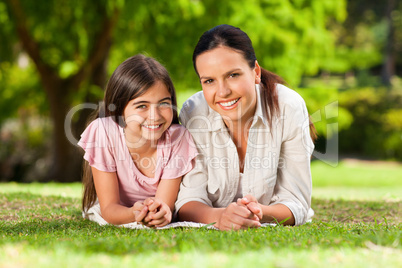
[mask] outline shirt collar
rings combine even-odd
[[[211,123],[211,130],[213,131],[217,131],[222,129],[226,129],[225,123],[224,122],[222,116],[211,108],[209,107],[210,112],[209,113],[209,120]]]
[[[257,100],[256,101],[256,110],[255,112],[253,121],[252,126],[255,125],[259,118],[262,121],[265,126],[268,126],[268,123],[266,117],[264,116],[263,107],[260,90],[260,86],[257,84],[255,87]],[[222,129],[226,129],[226,127],[221,115],[209,107],[209,113],[208,117],[210,122],[211,122],[211,130],[213,131],[217,131]]]
[[[252,126],[253,125],[256,123],[256,120],[260,119],[266,127],[267,126],[268,126],[267,118],[264,115],[263,109],[266,107],[263,107],[263,102],[261,98],[261,89],[258,83],[255,87],[256,91],[257,103],[253,122]]]

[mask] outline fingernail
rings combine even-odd
[[[242,199],[247,202],[248,202],[248,199],[245,197]]]

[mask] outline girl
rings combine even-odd
[[[123,224],[133,222],[139,222],[152,227],[161,227],[171,222],[174,206],[182,176],[192,169],[197,151],[192,142],[191,136],[185,128],[179,125],[176,108],[176,97],[173,84],[165,68],[154,59],[139,54],[126,60],[115,70],[107,84],[103,103],[97,113],[97,117],[84,131],[78,144],[85,150],[86,170],[83,178],[84,190],[82,207],[85,214],[92,206],[100,206],[100,216],[110,224]]]
[[[223,230],[234,229],[244,229],[261,226],[261,222],[282,222],[289,225],[297,225],[305,223],[311,216],[311,186],[310,159],[314,146],[309,133],[309,116],[303,99],[294,91],[284,86],[281,78],[259,66],[249,36],[238,28],[228,25],[219,25],[204,33],[195,48],[193,56],[194,68],[199,77],[203,92],[197,93],[184,103],[180,116],[181,121],[191,133],[199,149],[199,160],[196,167],[183,178],[176,206],[180,220],[214,223],[216,227]]]

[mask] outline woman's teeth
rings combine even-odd
[[[231,106],[238,102],[238,101],[240,98],[237,99],[229,102],[220,102],[220,106],[221,105],[225,107]]]

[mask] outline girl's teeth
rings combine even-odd
[[[239,99],[238,97],[238,99],[228,102],[223,103],[223,102],[220,103],[221,105],[227,107],[235,104]]]
[[[159,127],[161,125],[144,125],[144,127],[152,129],[155,129]]]

